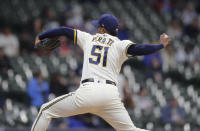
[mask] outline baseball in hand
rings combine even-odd
[[[166,34],[164,34],[164,38],[168,38],[168,35]]]
[[[165,47],[168,45],[171,40],[169,36],[165,33],[164,33],[160,35],[160,41],[163,45]]]

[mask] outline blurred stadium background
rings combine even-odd
[[[164,32],[171,36],[172,40],[171,45],[164,50],[154,54],[142,57],[132,58],[125,63],[122,69],[118,87],[123,101],[135,125],[142,128],[146,128],[155,131],[200,131],[200,35],[199,31],[200,27],[200,0],[5,0],[1,0],[0,9],[0,131],[25,131],[30,130],[31,125],[38,112],[41,104],[63,94],[76,90],[79,85],[82,66],[82,53],[80,49],[73,46],[72,42],[65,37],[61,37],[62,45],[60,48],[51,53],[37,50],[33,48],[34,39],[37,34],[48,29],[60,26],[65,26],[80,29],[94,34],[96,30],[90,23],[91,20],[96,19],[103,13],[111,13],[118,17],[120,22],[119,39],[129,39],[137,43],[157,43],[159,39],[159,35]],[[114,130],[99,117],[89,114],[65,118],[61,118],[53,120],[49,128],[52,131],[66,130],[77,131],[109,131]]]

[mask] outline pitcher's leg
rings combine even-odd
[[[125,106],[123,106],[119,108],[107,109],[106,109],[100,112],[96,113],[98,115],[108,122],[110,125],[118,131],[148,131],[143,129],[142,129],[135,127],[135,126],[132,121],[128,113],[124,107]]]
[[[73,115],[80,114],[85,112],[84,110],[76,106],[74,99],[75,99],[74,93],[70,93],[65,95],[64,95],[57,98],[45,104],[43,104],[37,117],[32,126],[32,127],[31,131],[46,131],[50,122],[52,118],[64,117]]]

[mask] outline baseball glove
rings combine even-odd
[[[59,39],[57,38],[59,37],[55,37],[51,38],[46,38],[42,40],[36,45],[35,44],[35,48],[40,49],[42,49],[47,51],[51,51],[55,49],[61,45],[61,43]]]

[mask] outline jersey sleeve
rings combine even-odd
[[[74,44],[80,45],[79,46],[83,49],[84,49],[86,44],[88,44],[88,40],[93,36],[91,34],[78,30],[75,29],[74,32]]]
[[[129,55],[127,53],[128,48],[133,44],[135,44],[135,43],[129,40],[124,40],[120,42],[119,47],[119,51],[120,49],[122,59],[124,60],[128,59]]]

